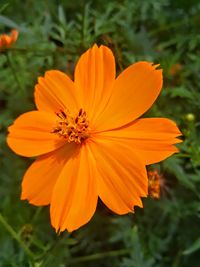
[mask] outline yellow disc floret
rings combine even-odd
[[[88,129],[89,123],[86,114],[86,112],[82,110],[84,109],[80,109],[78,113],[74,116],[72,116],[68,110],[60,110],[59,112],[55,112],[58,118],[56,125],[53,129],[52,133],[58,134],[61,137],[63,137],[69,142],[81,143],[90,136],[89,135]]]

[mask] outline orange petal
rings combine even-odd
[[[13,43],[17,40],[18,36],[18,31],[15,29],[14,28],[11,32],[11,35],[10,35],[12,43]]]
[[[81,106],[87,113],[91,122],[99,115],[105,107],[110,97],[115,77],[115,60],[111,50],[104,46],[97,47],[97,45],[95,45],[86,51],[80,58],[77,64],[75,71],[75,83],[78,89],[79,99],[80,97]]]
[[[162,118],[147,118],[145,119],[139,119],[130,125],[114,130],[100,133],[100,135],[106,138],[113,140],[117,140],[129,146],[133,147],[135,152],[139,158],[143,161],[145,165],[152,164],[163,160],[179,150],[173,145],[182,141],[175,137],[182,135],[178,128],[174,122],[168,119]]]
[[[96,208],[97,202],[96,178],[93,174],[93,170],[90,164],[90,155],[87,151],[86,145],[81,147],[80,153],[73,157],[68,161],[63,169],[55,186],[52,197],[50,210],[51,214],[51,221],[53,226],[56,230],[61,232],[66,229],[70,232],[80,227],[85,224],[90,220],[94,213]]]
[[[132,65],[122,72],[116,80],[114,84],[111,97],[107,106],[103,113],[99,117],[94,127],[100,131],[105,130],[112,129],[123,126],[131,122],[140,116],[151,107],[155,100],[158,96],[162,87],[162,70],[156,70],[154,66],[150,63],[146,62],[139,62]]]
[[[7,34],[2,34],[0,37],[1,38],[0,41],[1,46],[4,47],[4,46],[7,47],[10,45],[11,40],[10,36],[6,35]]]
[[[94,158],[96,162],[96,169],[99,174],[97,181],[98,195],[108,208],[118,214],[125,214],[129,212],[133,212],[134,206],[142,207],[142,203],[140,197],[144,197],[147,196],[147,186],[148,188],[147,176],[145,167],[135,155],[133,147],[122,144],[124,143],[113,140],[106,140],[106,138],[100,138],[96,137],[90,144],[90,148],[92,152]]]
[[[52,70],[46,72],[44,77],[40,77],[38,80],[38,83],[35,88],[35,102],[38,109],[41,110],[55,113],[61,109],[67,109],[71,111],[72,113],[75,109],[75,111],[79,108],[80,108],[77,104],[76,94],[78,93],[76,89],[75,88],[74,84],[71,80],[66,74],[56,70]]]
[[[67,144],[57,150],[41,156],[29,167],[24,176],[22,184],[22,190],[21,199],[23,200],[28,199],[29,203],[40,206],[42,205],[46,205],[50,204],[51,199],[54,186],[65,164],[70,157],[75,153],[77,146],[73,144]]]
[[[31,111],[24,114],[20,116],[15,120],[13,125],[8,128],[9,132],[8,139],[7,137],[7,142],[10,148],[16,153],[23,156],[29,157],[36,156],[47,153],[56,149],[63,145],[66,141],[58,136],[52,133],[51,132],[53,128],[56,121],[56,115],[50,113],[37,111]]]

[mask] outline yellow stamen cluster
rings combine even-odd
[[[160,189],[161,175],[156,171],[158,170],[153,170],[155,171],[148,171],[148,188],[149,194],[152,198],[159,199],[160,197]]]
[[[67,141],[68,142],[74,142],[78,144],[82,143],[83,141],[89,137],[89,128],[88,130],[89,123],[86,114],[86,112],[82,110],[81,108],[76,116],[72,116],[68,110],[61,110],[58,112],[56,112],[58,119],[57,123],[52,132],[60,136],[60,137],[64,137]]]

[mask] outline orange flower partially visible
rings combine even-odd
[[[158,199],[160,198],[160,194],[161,178],[161,174],[160,176],[157,170],[152,170],[154,171],[148,171],[148,191],[149,195],[153,198]]]
[[[47,71],[44,77],[40,77],[35,88],[35,101],[37,110],[26,113],[17,118],[13,125],[9,127],[9,133],[7,141],[11,149],[20,155],[28,157],[38,157],[26,172],[22,184],[22,192],[21,199],[26,199],[33,205],[50,205],[51,222],[56,231],[72,231],[87,223],[93,215],[96,209],[98,197],[114,212],[121,215],[129,212],[133,212],[134,206],[142,207],[141,197],[146,197],[148,193],[148,180],[145,165],[158,162],[179,151],[174,145],[181,141],[175,137],[182,135],[173,121],[163,118],[138,118],[149,109],[158,96],[162,87],[162,71],[150,62],[139,62],[130,66],[115,79],[115,60],[111,51],[108,47],[95,45],[80,57],[75,69],[74,82],[66,74],[56,70]]]
[[[181,70],[182,69],[182,65],[179,63],[175,63],[177,64],[174,64],[170,67],[168,72],[170,76],[174,76],[178,74]]]
[[[0,37],[0,51],[6,49],[4,48],[8,48],[11,47],[13,43],[15,43],[18,37],[18,31],[15,29],[13,29],[10,34],[10,35],[5,34],[1,34]]]

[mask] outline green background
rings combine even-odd
[[[0,53],[0,213],[0,266],[39,267],[91,266],[114,267],[200,267],[200,139],[199,135],[200,131],[200,2],[193,0],[130,0],[66,1],[14,0],[6,1],[0,0],[0,33],[8,32],[13,28],[19,29],[19,37],[16,43],[10,50]],[[60,69],[73,77],[74,66],[80,55],[95,42],[109,46],[115,54],[118,73],[136,61],[146,60],[161,64],[164,71],[164,87],[160,96],[145,117],[167,117],[177,122],[184,136],[184,142],[179,145],[180,153],[150,168],[157,169],[163,175],[165,183],[161,189],[161,198],[157,200],[149,198],[143,200],[144,209],[136,208],[135,214],[119,216],[113,214],[100,202],[96,214],[88,224],[72,234],[65,232],[58,236],[50,224],[48,207],[34,207],[19,199],[21,182],[24,172],[33,160],[15,155],[7,146],[5,140],[8,127],[19,114],[34,109],[33,93],[37,78],[50,69]]]

